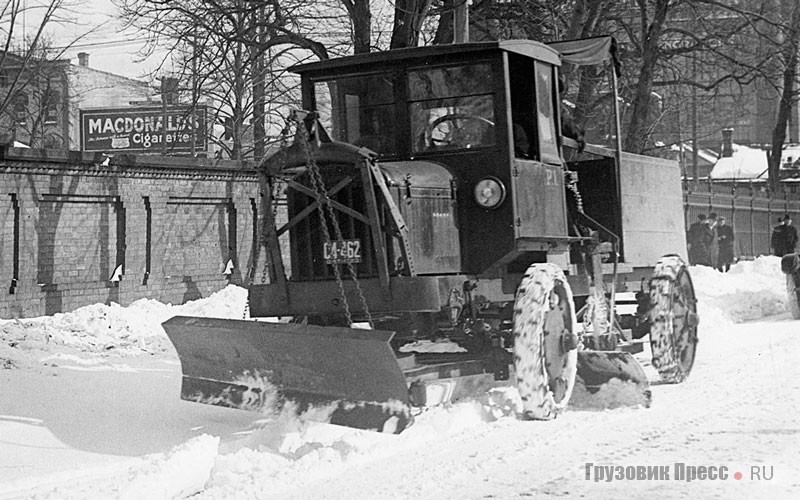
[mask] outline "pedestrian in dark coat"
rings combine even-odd
[[[709,255],[709,260],[712,267],[718,268],[718,263],[719,249],[717,227],[718,222],[716,213],[710,213],[706,222],[712,232],[712,237],[708,247]]]
[[[722,272],[727,272],[730,268],[730,266],[734,259],[734,232],[732,227],[726,224],[725,216],[718,219],[717,234],[719,250],[718,256],[717,269]]]
[[[781,257],[787,254],[795,253],[795,249],[798,242],[798,235],[795,227],[791,225],[792,221],[790,214],[786,214],[781,218],[779,218],[780,224],[773,229],[771,240],[771,246],[774,255]]]
[[[700,214],[697,221],[690,226],[687,235],[688,254],[690,265],[703,265],[710,266],[709,245],[713,237],[713,234],[707,222],[707,218],[704,214]]]

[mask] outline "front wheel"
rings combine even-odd
[[[516,380],[521,399],[525,418],[541,420],[552,419],[567,406],[574,388],[577,366],[577,339],[574,330],[576,324],[575,309],[571,289],[562,271],[554,264],[533,264],[527,270],[518,288],[514,309],[514,361]]]

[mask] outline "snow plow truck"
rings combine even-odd
[[[562,135],[558,71],[563,61],[605,64],[613,57],[613,40],[602,38],[547,45],[526,39],[411,48],[352,56],[293,66],[301,78],[303,110],[293,114],[294,139],[260,164],[261,199],[256,238],[269,280],[248,285],[250,318],[284,318],[280,322],[174,317],[163,324],[179,355],[183,374],[182,399],[255,411],[274,411],[288,406],[334,424],[398,434],[412,422],[416,407],[440,405],[505,384],[517,384],[522,400],[521,418],[547,421],[566,408],[576,386],[595,392],[613,380],[633,385],[649,399],[648,377],[633,355],[649,340],[653,365],[665,382],[679,383],[689,375],[695,356],[698,320],[693,285],[681,255],[686,249],[679,167],[675,162],[582,144]],[[459,352],[414,352],[403,347],[434,338],[460,345]],[[278,199],[285,200],[285,217],[278,217]]]

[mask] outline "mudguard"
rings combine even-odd
[[[408,390],[405,379],[389,344],[394,332],[308,325],[177,316],[161,324],[178,352],[183,374],[181,398],[190,401],[268,413],[279,411],[290,403],[297,413],[306,415],[308,419],[382,432],[399,433],[411,422]]]

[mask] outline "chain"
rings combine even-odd
[[[270,258],[266,251],[268,246],[267,236],[262,223],[259,241],[250,267],[248,284],[252,286],[254,284],[257,264],[264,250],[263,268],[261,274],[261,285],[266,284],[268,273],[269,275],[269,264]],[[287,152],[288,144],[288,137],[290,130],[290,125],[288,121],[281,133],[281,137],[279,153],[282,155],[282,163],[285,168],[286,165]],[[280,191],[280,187],[279,180],[270,186],[272,192],[271,201],[272,220],[276,222],[278,207],[277,196]],[[247,320],[250,309],[250,301],[248,292],[242,318]]]
[[[576,206],[579,213],[584,213],[582,198],[578,188],[578,176],[577,172],[569,170],[565,170],[567,187],[572,191],[575,197],[576,202]]]
[[[281,131],[280,148],[282,171],[286,170],[289,143],[290,125],[289,120]],[[281,179],[275,178],[275,182],[271,187],[272,191],[271,202],[272,220],[277,222],[278,206],[278,198],[281,191]],[[261,278],[262,284],[265,284],[268,272],[269,259],[265,259]],[[265,234],[262,238],[265,250],[267,243]]]
[[[300,139],[303,143],[311,181],[317,197],[317,208],[320,218],[322,232],[326,242],[332,241],[327,225],[324,207],[325,205],[334,230],[335,237],[340,241],[344,240],[334,209],[330,203],[323,203],[324,200],[330,200],[318,166],[312,154],[307,131],[303,123],[298,120],[297,125]],[[357,278],[356,270],[352,263],[346,263],[363,308],[370,326],[374,328],[372,319],[363,291]],[[333,263],[334,273],[342,300],[348,324],[353,325],[352,316],[345,292],[339,264]]]

